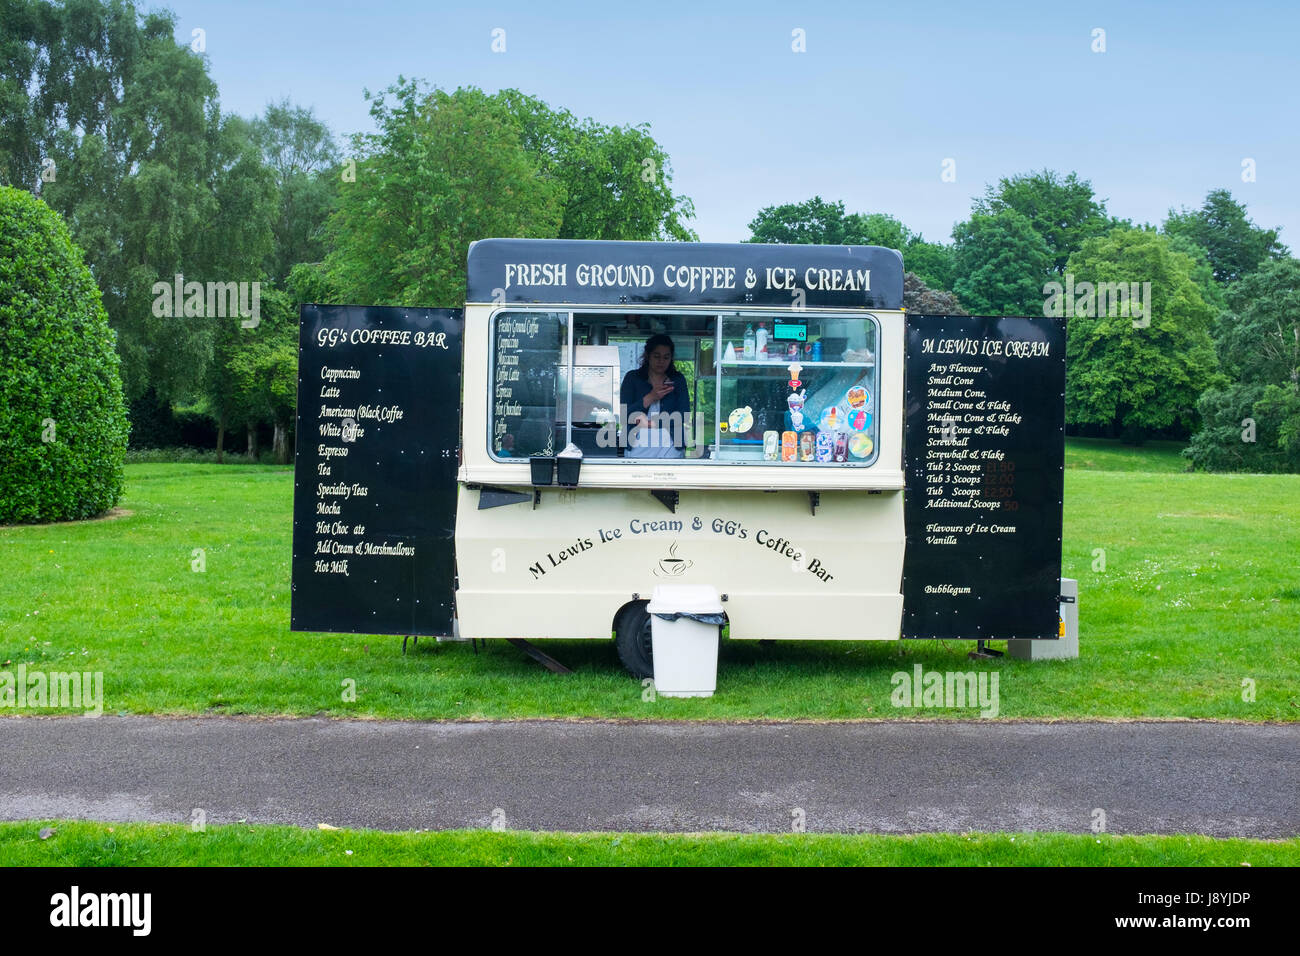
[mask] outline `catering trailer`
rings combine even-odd
[[[302,307],[296,471],[292,625],[295,629],[530,641],[614,639],[622,662],[638,677],[651,674],[649,598],[657,585],[707,585],[719,595],[730,640],[843,640],[1056,638],[1059,621],[1065,323],[1060,319],[908,315],[903,308],[904,265],[899,251],[877,247],[485,239],[470,246],[464,310],[315,305]]]

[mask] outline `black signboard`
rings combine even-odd
[[[798,309],[814,307],[900,309],[903,295],[903,265],[899,251],[875,246],[837,246],[514,239],[485,239],[470,245],[467,302],[503,304],[540,303],[605,304],[763,305]]]
[[[1064,457],[1065,328],[1064,319],[911,315],[907,317],[905,371],[905,526],[903,637],[907,638],[1042,639],[1058,637]]]
[[[304,631],[445,636],[451,633],[454,590],[454,536],[460,415],[460,373],[463,323],[461,310],[307,305],[301,309],[293,545],[291,629]]]
[[[493,395],[493,447],[498,455],[505,457],[551,456],[561,449],[555,446],[555,423],[557,419],[557,390],[560,378],[558,360],[563,356],[562,337],[567,330],[567,314],[555,313],[517,312],[499,315],[496,320]]]

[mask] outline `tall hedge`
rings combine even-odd
[[[86,519],[115,506],[124,491],[123,463],[128,431],[115,341],[94,280],[62,219],[40,200],[17,188],[0,187],[0,523]]]

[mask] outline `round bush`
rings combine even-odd
[[[109,327],[99,291],[63,220],[43,202],[18,188],[0,187],[0,523],[32,522],[81,519],[101,514],[116,505],[124,489],[123,462],[128,432],[114,333]]]

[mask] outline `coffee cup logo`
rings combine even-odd
[[[670,547],[667,557],[659,561],[655,575],[661,577],[675,577],[683,574],[692,566],[694,562],[676,557],[678,545],[675,541]]]

